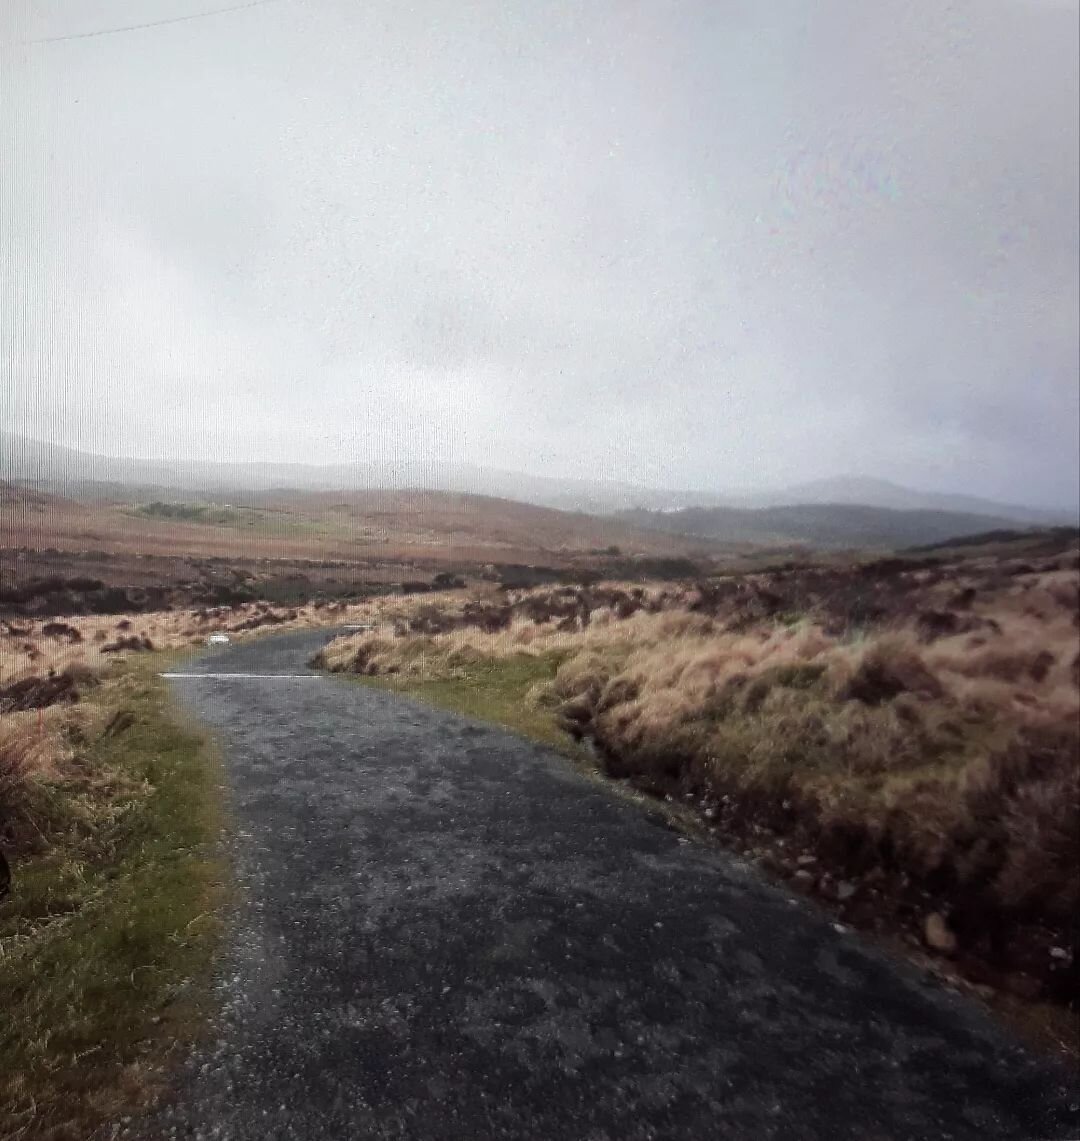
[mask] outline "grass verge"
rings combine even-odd
[[[479,720],[497,724],[570,756],[578,757],[583,751],[558,723],[553,709],[541,706],[530,700],[530,692],[536,685],[553,681],[565,655],[558,653],[540,655],[520,655],[500,660],[478,658],[454,669],[453,675],[424,677],[393,675],[358,676],[357,680],[375,687],[409,695],[425,703]]]
[[[0,1140],[66,1141],[88,1137],[102,1121],[146,1107],[160,1089],[164,1063],[197,1034],[224,894],[224,868],[218,845],[221,826],[220,769],[208,738],[178,717],[156,672],[160,659],[143,659],[116,672],[79,706],[80,717],[58,728],[66,737],[66,763],[30,781],[31,818],[38,840],[15,860],[12,893],[0,908],[0,983],[5,1017],[0,1023]]]

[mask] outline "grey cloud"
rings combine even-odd
[[[67,0],[27,5],[3,27],[6,93],[20,97],[22,113],[0,112],[29,161],[0,187],[5,212],[35,234],[35,256],[4,234],[4,307],[21,315],[3,326],[4,420],[52,438],[123,452],[338,461],[411,451],[550,474],[595,475],[718,489],[860,471],[911,483],[1042,502],[1075,501],[1078,470],[1078,21],[1076,4],[994,0],[953,6],[778,3],[416,4],[297,0],[146,31],[27,48],[16,40],[86,28],[89,11]],[[102,26],[124,24],[144,10],[132,0],[109,0],[92,13]]]

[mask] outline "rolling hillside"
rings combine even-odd
[[[130,555],[271,558],[307,558],[352,560],[415,558],[480,562],[559,561],[615,547],[624,555],[681,555],[715,546],[709,542],[637,527],[633,523],[564,512],[495,498],[435,492],[370,491],[362,492],[280,492],[187,501],[86,503],[32,489],[0,483],[0,546],[69,551],[102,550]]]
[[[689,508],[681,511],[661,512],[638,510],[621,513],[618,517],[628,523],[669,533],[708,538],[725,544],[744,543],[785,546],[794,544],[833,549],[868,548],[894,549],[934,543],[999,528],[1015,528],[1016,520],[966,512],[926,510],[902,510],[850,504],[800,504],[753,509],[733,508]]]
[[[1000,503],[975,497],[905,488],[881,479],[841,476],[782,488],[740,492],[655,488],[617,481],[561,478],[535,475],[461,463],[431,462],[406,457],[389,465],[363,461],[327,465],[288,463],[248,463],[136,459],[103,456],[0,431],[0,478],[80,499],[113,498],[139,487],[144,498],[183,498],[196,491],[219,498],[224,494],[264,494],[270,489],[287,487],[311,491],[426,488],[436,491],[495,497],[568,511],[608,514],[635,509],[662,511],[693,507],[754,509],[800,504],[868,506],[901,510],[950,511],[1033,525],[1076,524],[1076,506],[1057,509]]]
[[[825,506],[843,505],[884,508],[902,511],[922,511],[947,512],[1001,519],[1038,525],[1073,524],[1077,522],[1078,508],[1046,509],[996,501],[969,495],[922,491],[898,485],[886,480],[863,477],[841,476],[804,483],[777,490],[757,493],[733,499],[722,505],[744,508],[760,508],[810,504]]]

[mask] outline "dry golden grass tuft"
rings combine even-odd
[[[889,875],[918,886],[952,912],[964,946],[993,959],[1015,926],[1043,924],[1051,939],[1070,944],[1070,918],[1080,902],[1080,617],[1080,574],[1073,550],[1034,570],[999,558],[912,569],[903,566],[814,573],[812,584],[781,574],[643,589],[613,582],[592,588],[511,592],[484,600],[462,598],[401,604],[379,631],[332,642],[320,659],[327,668],[425,683],[453,677],[488,684],[492,663],[537,659],[552,663],[553,678],[533,683],[521,699],[551,715],[570,736],[591,740],[610,774],[657,794],[696,804],[745,838],[761,830],[795,837],[840,876]],[[1075,968],[1046,985],[1076,999]]]

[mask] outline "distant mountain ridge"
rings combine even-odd
[[[865,506],[898,510],[947,511],[1024,521],[1039,525],[1076,522],[1080,508],[1056,510],[999,502],[971,495],[927,492],[907,488],[885,480],[866,477],[838,476],[809,482],[776,491],[733,497],[725,506],[760,508],[805,504]]]
[[[720,497],[704,494],[657,491],[625,483],[539,476],[457,463],[408,461],[392,464],[361,463],[322,465],[262,462],[164,461],[109,457],[2,432],[0,436],[0,478],[70,494],[89,494],[132,487],[176,490],[260,493],[280,488],[310,491],[420,489],[492,496],[566,510],[605,514],[639,505],[658,509],[668,505],[676,495],[677,505],[720,502]]]
[[[405,461],[392,464],[360,463],[324,465],[278,463],[188,462],[107,457],[0,431],[0,478],[69,495],[110,498],[134,486],[164,494],[184,491],[254,493],[277,489],[311,490],[422,489],[492,496],[563,510],[602,515],[634,510],[673,512],[693,508],[766,509],[799,505],[858,506],[896,510],[939,511],[986,517],[986,526],[1073,524],[1078,510],[1055,510],[999,503],[977,497],[913,490],[879,479],[841,476],[780,489],[748,493],[727,493],[648,488],[624,482],[547,477],[457,463]]]

